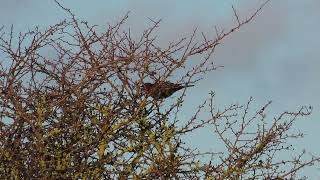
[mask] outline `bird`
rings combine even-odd
[[[186,85],[180,84],[178,84],[167,81],[158,81],[160,82],[152,83],[143,83],[142,88],[144,93],[149,96],[155,99],[164,99],[170,96],[176,92],[184,88],[191,87],[195,85],[191,85],[185,84]]]

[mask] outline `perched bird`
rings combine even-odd
[[[168,81],[159,81],[161,82],[151,83],[144,83],[142,86],[143,90],[146,95],[150,96],[155,99],[162,99],[166,98],[170,96],[177,91],[187,87],[195,86],[193,85],[188,85],[178,84],[172,83]]]

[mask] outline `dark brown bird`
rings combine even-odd
[[[144,83],[142,87],[144,92],[145,93],[155,99],[162,99],[166,98],[170,96],[177,91],[178,91],[184,88],[193,86],[195,85],[188,85],[178,84],[172,83],[168,81],[159,81],[161,82],[151,83]]]

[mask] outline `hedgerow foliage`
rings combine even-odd
[[[157,36],[153,33],[161,21],[152,21],[152,25],[143,31],[140,37],[132,37],[129,30],[122,28],[128,18],[128,14],[114,25],[110,25],[102,32],[87,22],[78,20],[71,11],[61,6],[70,16],[70,19],[43,29],[37,27],[33,30],[15,35],[13,27],[7,32],[4,27],[0,29],[0,49],[1,53],[0,76],[0,179],[29,179],[37,178],[44,179],[182,179],[248,179],[295,178],[298,170],[319,160],[317,157],[305,158],[305,152],[292,159],[278,159],[276,154],[291,151],[292,147],[287,143],[289,139],[299,138],[303,134],[293,134],[290,130],[297,117],[310,115],[311,108],[303,107],[296,112],[284,112],[275,118],[267,116],[265,112],[271,102],[249,114],[252,98],[244,105],[233,104],[222,110],[214,105],[215,93],[210,93],[207,100],[201,104],[190,119],[182,119],[178,116],[187,91],[186,89],[169,100],[164,99],[156,100],[145,95],[141,89],[143,83],[148,82],[171,81],[175,79],[177,83],[195,83],[217,68],[211,58],[216,48],[226,37],[251,21],[268,1],[246,19],[242,20],[235,11],[236,25],[228,30],[215,29],[216,38],[211,39],[202,34],[200,43],[195,40],[198,34],[195,30],[190,36],[172,42],[166,47],[157,46]],[[217,136],[226,147],[226,152],[201,152],[182,140],[192,132],[205,127],[213,127],[212,135]],[[210,115],[206,120],[198,117],[206,110]],[[198,59],[189,66],[194,57]],[[201,161],[205,156],[208,161]]]

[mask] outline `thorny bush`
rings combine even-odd
[[[263,3],[250,17],[242,20],[233,8],[237,25],[227,31],[215,28],[216,37],[211,39],[202,34],[202,42],[196,42],[197,32],[195,31],[188,37],[172,42],[165,48],[159,46],[154,32],[161,21],[152,21],[150,28],[145,29],[139,38],[133,38],[129,30],[123,30],[128,14],[114,25],[109,25],[103,33],[96,30],[97,26],[91,26],[86,22],[78,20],[72,12],[59,4],[70,16],[70,21],[66,20],[42,30],[38,27],[31,31],[15,35],[13,27],[6,33],[4,26],[0,30],[0,48],[1,52],[0,77],[0,179],[53,179],[216,179],[272,179],[295,178],[300,169],[319,160],[318,157],[305,158],[305,152],[295,158],[285,160],[277,158],[278,153],[291,151],[292,147],[287,143],[289,139],[302,137],[302,134],[295,134],[289,131],[296,119],[311,113],[311,108],[303,107],[296,112],[284,112],[272,120],[265,112],[271,101],[253,114],[249,114],[251,99],[244,105],[233,104],[223,110],[214,106],[214,93],[210,93],[208,99],[196,109],[194,114],[189,120],[178,118],[187,89],[182,90],[177,99],[174,95],[173,101],[153,99],[145,95],[141,88],[143,83],[176,80],[176,83],[194,83],[200,80],[208,73],[216,69],[211,57],[222,40],[252,20],[270,0]],[[183,138],[195,130],[209,126],[214,128],[213,135],[219,138],[226,148],[225,152],[201,152],[184,142]],[[198,117],[207,109],[210,115],[206,120]],[[198,60],[191,63],[192,67],[186,65],[195,55]],[[208,161],[199,161],[204,156]]]

